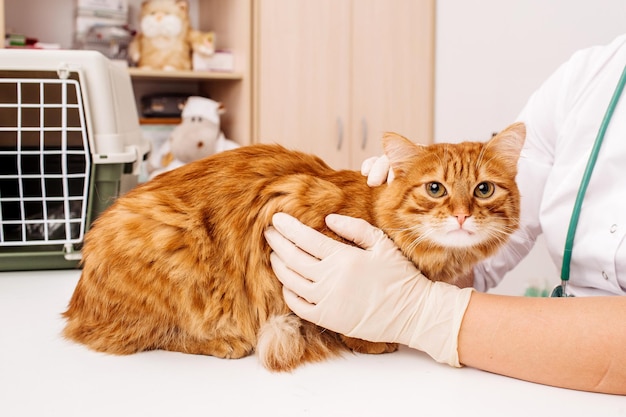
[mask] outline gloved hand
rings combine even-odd
[[[386,182],[390,184],[394,178],[394,172],[390,165],[390,162],[387,156],[383,154],[383,155],[379,157],[377,156],[366,159],[361,166],[361,175],[368,176],[367,183],[370,187],[380,186]]]
[[[265,237],[272,248],[271,261],[275,273],[282,283],[285,301],[296,314],[304,319],[347,336],[378,342],[398,342],[426,352],[436,360],[454,366],[460,366],[457,351],[459,330],[472,290],[459,288],[445,283],[431,281],[424,277],[383,232],[363,220],[332,214],[326,218],[327,225],[338,234],[362,247],[351,246],[327,237],[286,214],[278,213],[273,216],[273,227],[266,230]]]

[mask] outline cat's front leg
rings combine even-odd
[[[395,352],[398,348],[398,343],[371,342],[360,339],[348,337],[341,334],[341,338],[345,345],[354,351],[359,353],[374,354],[378,354]]]
[[[192,337],[180,338],[158,347],[170,351],[174,351],[191,354],[206,355],[227,359],[237,359],[248,356],[254,351],[253,341],[248,340],[244,337],[231,336],[229,337],[218,338],[209,340],[198,340]]]

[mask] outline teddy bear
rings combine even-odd
[[[192,70],[192,53],[211,56],[214,52],[215,36],[214,32],[202,32],[191,28],[189,16],[189,5],[187,0],[144,0],[141,6],[140,19],[140,31],[135,36],[129,46],[129,58],[132,63],[140,68],[162,70]]]
[[[215,153],[237,148],[239,144],[232,140],[226,138],[220,127],[220,116],[225,111],[222,104],[208,98],[197,96],[191,96],[186,101],[181,114],[182,119],[180,124],[173,129],[169,137],[150,157],[148,163],[149,180],[161,173],[177,168],[187,163],[206,157]]]

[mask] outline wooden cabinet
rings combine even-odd
[[[256,98],[255,125],[257,141],[269,143],[277,142],[287,147],[317,154],[334,167],[347,166],[349,159],[349,150],[346,144],[349,126],[350,98],[348,93],[350,82],[350,41],[345,28],[350,23],[351,0],[261,0],[256,3],[255,35],[255,90]]]
[[[385,131],[396,131],[415,141],[426,143],[431,142],[433,121],[434,36],[434,0],[256,0],[254,15],[255,50],[254,61],[255,90],[254,135],[258,142],[275,142],[319,155],[336,168],[358,168],[363,158],[382,153],[380,139]]]
[[[382,152],[380,140],[385,131],[394,131],[420,143],[431,143],[433,139],[434,110],[434,55],[435,39],[434,0],[353,0],[352,39],[352,105],[351,120],[353,140],[351,145],[353,166],[358,168],[363,159]]]

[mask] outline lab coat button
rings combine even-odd
[[[609,278],[608,274],[604,271],[602,271],[602,275],[605,280],[608,280]]]
[[[610,233],[615,233],[617,229],[618,225],[617,227],[617,224],[613,224],[610,229]]]

